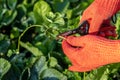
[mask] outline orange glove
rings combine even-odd
[[[70,69],[68,70],[81,72],[88,71],[95,69],[99,67],[107,64],[120,62],[120,41],[118,40],[113,40],[107,39],[103,37],[92,35],[84,35],[86,36],[79,37],[75,37],[71,36],[66,38],[66,40],[63,40],[62,45],[63,50],[65,54],[70,60],[72,62],[72,66],[70,67],[68,68]]]
[[[112,27],[110,24],[110,19],[119,9],[120,11],[120,0],[95,0],[83,13],[83,14],[82,18],[80,22],[82,22],[86,20],[88,20],[88,21],[90,25],[89,33],[93,34],[97,34],[101,35],[100,27],[102,30],[102,27]],[[116,35],[115,33],[115,29],[111,30],[105,29],[108,31],[102,32],[102,35],[108,36],[106,35],[109,33],[113,34],[110,36],[114,36]]]

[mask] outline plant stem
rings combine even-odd
[[[31,26],[26,28],[21,34],[18,39],[18,43],[17,50],[17,54],[19,54],[20,50],[20,41],[21,39],[27,31],[31,28],[36,27],[40,27],[41,29],[42,25],[31,25]]]
[[[83,80],[85,80],[85,76],[86,72],[84,72],[83,75]]]

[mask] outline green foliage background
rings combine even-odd
[[[90,3],[94,0],[0,0],[0,80],[115,80],[113,79],[119,80],[120,78],[120,63],[107,65],[93,71],[84,73],[76,72],[72,72],[68,70],[68,68],[71,64],[67,57],[66,57],[62,51],[61,46],[61,40],[56,40],[56,36],[60,33],[68,30],[73,29],[78,26],[79,21],[81,17],[82,12],[86,9],[86,7],[90,5]],[[120,15],[118,12],[117,17],[117,21],[115,25],[117,26],[117,32],[120,33]],[[117,40],[120,37],[118,36]]]

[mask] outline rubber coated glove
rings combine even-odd
[[[105,27],[107,28],[108,26],[109,28],[112,27],[110,23],[111,18],[114,14],[118,12],[119,9],[120,11],[120,0],[96,0],[83,12],[82,19],[81,18],[80,23],[86,20],[88,20],[88,21],[90,25],[89,33],[94,34],[96,34],[104,36],[108,36],[107,34],[111,35],[112,36],[116,36],[115,29],[115,28],[111,30],[106,29],[104,28],[105,32],[104,31],[103,32],[102,27]],[[101,28],[102,31],[100,31],[100,27]]]
[[[120,40],[114,40],[106,39],[106,38],[94,35],[87,35],[80,37],[75,37],[71,36],[67,37],[64,41],[63,39],[62,46],[63,50],[65,54],[69,59],[71,61],[72,65],[73,66],[69,67],[69,70],[74,71],[83,72],[92,70],[104,65],[108,65],[107,64],[120,62]]]

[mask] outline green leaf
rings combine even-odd
[[[69,0],[64,0],[60,1],[54,1],[52,5],[53,8],[55,12],[62,12],[60,13],[66,12],[66,11],[68,8],[70,4]]]
[[[55,13],[56,17],[54,21],[54,23],[59,24],[58,28],[60,26],[66,25],[65,24],[65,22],[63,18],[65,17],[63,15],[59,13]]]
[[[53,51],[55,49],[57,41],[56,43],[56,40],[54,40],[50,42],[48,47],[49,51]]]
[[[46,16],[46,20],[50,23],[56,24],[60,25],[57,27],[65,25],[65,22],[63,18],[65,17],[61,14],[59,13],[58,12],[54,14],[55,13],[49,12]],[[52,27],[52,26],[51,25],[51,27]]]
[[[39,1],[34,5],[34,9],[33,9],[36,20],[38,24],[42,24],[45,20],[45,17],[47,13],[51,11],[51,9],[49,5],[49,4],[44,1]]]
[[[0,34],[0,41],[4,40],[7,36],[1,33]]]
[[[29,18],[28,22],[30,23],[28,24],[35,24],[36,22],[36,20],[33,12],[29,12],[31,13],[28,13]]]
[[[11,31],[10,38],[13,39],[19,37],[19,31],[17,27],[13,27],[13,29]]]
[[[14,9],[15,9],[17,2],[17,0],[7,0],[8,7],[13,10]]]
[[[20,79],[18,80],[24,80],[26,77],[26,80],[29,80],[30,76],[30,68],[26,67],[27,68],[23,69],[21,76],[20,74]]]
[[[7,9],[1,9],[0,12],[0,22],[2,20],[4,15],[7,11]]]
[[[69,20],[72,16],[73,10],[71,9],[72,10],[67,10],[66,15]]]
[[[52,57],[50,57],[50,62],[49,63],[50,67],[55,67],[58,63],[56,58]]]
[[[119,70],[120,66],[120,64],[118,63],[114,64],[116,63],[112,64],[109,64],[109,67],[110,73],[115,73]]]
[[[43,80],[67,80],[67,77],[58,71],[54,69],[47,69],[43,71],[41,77]]]
[[[29,51],[35,56],[40,56],[44,54],[38,49],[38,48],[33,46],[32,44],[28,43],[26,43],[20,42],[20,45],[25,48]]]
[[[0,80],[1,80],[3,76],[7,73],[11,66],[11,65],[8,61],[3,58],[0,58]]]
[[[3,76],[2,80],[8,80],[9,77],[9,80],[19,80],[19,77],[21,73],[21,70],[18,66],[18,64],[12,63],[11,62],[11,67],[9,71]]]
[[[38,42],[34,45],[37,47],[45,54],[43,55],[47,55],[48,51],[46,46],[44,46],[42,42]]]
[[[17,68],[18,66],[22,68],[23,67],[24,67],[25,60],[24,62],[24,60],[25,54],[21,54],[23,53],[16,55],[15,54],[12,58],[11,56],[11,62],[17,64]]]
[[[27,10],[25,6],[23,4],[19,4],[17,7],[17,11],[18,13],[16,17],[17,20],[20,21],[21,21],[23,17],[27,14]]]
[[[0,42],[0,55],[1,55],[7,52],[8,48],[10,45],[10,41],[8,40],[3,40],[1,41]]]
[[[38,10],[37,12],[41,15],[46,15],[48,11],[49,13],[51,10],[50,5],[49,7],[49,3],[48,5],[45,1],[39,1],[35,4],[34,9],[35,11]]]
[[[108,80],[109,70],[107,66],[103,66],[105,67],[102,67],[98,69],[95,70],[88,75],[87,74],[86,80]]]
[[[52,23],[54,20],[56,16],[53,12],[48,12],[50,13],[46,14],[46,20],[50,23]]]
[[[39,77],[40,76],[42,71],[46,69],[47,69],[46,58],[43,56],[41,56],[36,62],[32,68],[31,71],[31,76],[30,80],[40,80]]]
[[[23,0],[23,4],[28,7],[35,5],[33,4],[38,0]]]
[[[68,79],[69,80],[82,80],[82,77],[79,72],[72,72],[67,69],[64,71],[64,74],[66,74]],[[86,78],[86,80],[87,80],[87,79]]]
[[[11,22],[12,24],[12,21],[16,18],[17,14],[17,11],[7,10],[6,13],[5,13],[1,23],[1,25],[5,25],[6,26],[10,24]]]

